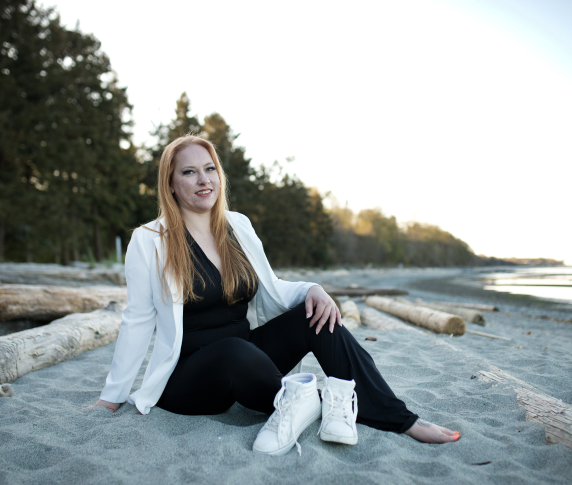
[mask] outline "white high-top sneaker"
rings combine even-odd
[[[285,454],[296,444],[298,452],[301,455],[301,447],[297,440],[300,435],[306,428],[320,417],[322,413],[322,409],[317,388],[317,381],[315,375],[308,373],[300,373],[282,378],[282,387],[275,397],[274,404],[275,410],[267,422],[259,432],[253,446],[253,450],[260,453],[277,456]]]
[[[339,379],[332,377],[325,377],[322,392],[322,422],[318,432],[322,440],[327,441],[353,445],[357,444],[358,440],[356,422],[358,410],[357,403],[357,396],[354,390],[355,386],[355,380],[348,381]]]

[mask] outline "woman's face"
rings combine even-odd
[[[201,214],[210,212],[220,194],[220,179],[213,161],[207,149],[198,144],[191,144],[177,154],[174,161],[175,167],[171,177],[171,192],[175,195],[180,208],[192,212]]]

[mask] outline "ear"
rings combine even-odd
[[[174,189],[171,187],[170,186],[171,193],[174,194]]]

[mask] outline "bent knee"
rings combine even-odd
[[[263,352],[253,344],[239,337],[228,337],[217,342],[219,350],[227,361],[234,363],[237,365],[254,361],[257,354]]]
[[[238,337],[226,337],[216,342],[216,347],[217,345],[219,351],[223,351],[228,355],[239,355],[248,350],[248,349],[251,344],[246,340],[242,338]]]

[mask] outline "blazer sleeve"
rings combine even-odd
[[[241,214],[253,236],[260,246],[261,252],[264,256],[264,260],[271,273],[273,282],[279,294],[288,308],[292,308],[305,301],[307,293],[310,287],[317,285],[317,283],[309,282],[291,282],[282,280],[277,278],[270,265],[264,252],[263,245],[261,241],[258,237],[248,217]]]
[[[146,229],[138,228],[133,234],[127,249],[125,263],[125,271],[127,286],[127,304],[122,314],[122,321],[109,374],[104,388],[99,398],[114,403],[122,403],[127,401],[129,393],[148,349],[155,326],[157,312],[153,302],[150,261],[154,255],[149,244],[152,240],[141,233]]]

